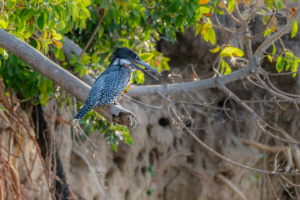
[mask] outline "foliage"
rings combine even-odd
[[[220,51],[219,58],[219,68],[221,76],[233,72],[231,67],[223,58],[229,56],[231,59],[231,63],[234,67],[237,57],[244,57],[244,51],[226,44],[217,44],[214,25],[210,19],[212,14],[225,15],[225,9],[233,13],[236,1],[239,5],[240,1],[230,0],[226,1],[212,0],[160,0],[156,1],[148,0],[62,0],[7,0],[2,3],[0,14],[0,28],[5,29],[11,34],[28,43],[46,56],[65,68],[73,71],[81,76],[88,74],[95,77],[102,73],[109,64],[110,53],[115,46],[122,46],[134,49],[142,58],[159,71],[169,70],[168,63],[169,59],[163,56],[160,52],[156,51],[155,42],[162,37],[167,38],[172,42],[176,42],[176,32],[180,31],[184,34],[186,28],[193,27],[197,35],[213,45],[218,45],[210,52],[215,53]],[[44,106],[54,92],[52,81],[37,72],[31,66],[0,47],[1,61],[0,75],[4,80],[6,87],[13,88],[14,94],[20,93],[24,98],[23,100],[34,99],[35,103],[41,102]],[[129,134],[128,130],[105,121],[97,113],[91,112],[81,122],[86,124],[86,131],[102,130],[114,149],[116,149],[118,139],[122,139],[129,144],[133,144]],[[103,11],[103,20],[93,41],[83,56],[79,58],[73,54],[71,59],[67,60],[62,49],[64,42],[63,36],[67,36],[83,48],[86,44],[98,22],[100,11]],[[280,74],[284,68],[293,72],[297,71],[299,59],[289,50],[285,50],[277,59],[276,68]],[[278,12],[283,8],[283,0],[268,0],[260,11],[264,13],[272,12],[274,6]],[[134,72],[132,82],[139,84],[144,84],[144,74],[140,72]],[[267,37],[276,31],[278,24],[273,21],[263,35]],[[298,23],[294,21],[291,33],[292,38],[298,33]],[[253,16],[246,9],[242,15],[243,19],[250,20]],[[274,59],[276,51],[276,47],[274,43],[272,55],[267,56],[270,61]],[[262,15],[262,19],[265,25],[270,20],[270,15]],[[78,102],[78,108],[83,105]],[[248,5],[251,1],[245,1]],[[93,124],[91,129],[89,124]]]

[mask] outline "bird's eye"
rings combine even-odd
[[[136,57],[132,54],[130,55],[132,59],[133,58]]]

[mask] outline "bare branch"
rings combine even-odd
[[[271,17],[267,23],[263,28],[258,34],[254,36],[250,36],[246,35],[244,36],[247,37],[249,39],[253,40],[256,39],[262,35],[268,28],[273,19],[274,19],[275,13],[271,16]]]
[[[230,188],[243,200],[248,200],[244,193],[243,193],[238,189],[236,185],[235,185],[227,178],[223,175],[222,174],[218,174],[216,177],[220,180]]]
[[[244,139],[241,139],[239,140],[245,144],[249,145],[254,146],[260,149],[271,152],[276,153],[279,151],[283,150],[290,149],[290,147],[284,146],[285,147],[275,146],[270,146],[262,144],[257,142]]]
[[[225,8],[223,8],[228,15],[233,21],[241,26],[244,26],[244,24],[239,20],[232,15],[226,6],[223,7]],[[222,0],[222,2],[225,6],[224,1],[224,0]]]
[[[291,175],[293,176],[297,174],[295,173],[287,173],[275,172],[258,169],[252,168],[233,161],[220,154],[213,149],[207,145],[202,141],[191,131],[190,131],[188,127],[186,127],[180,119],[180,118],[177,114],[175,109],[174,108],[174,104],[173,106],[171,102],[170,104],[172,105],[170,106],[177,120],[176,119],[175,123],[178,124],[192,136],[196,141],[197,142],[207,150],[215,155],[219,158],[236,166],[244,168],[249,170],[267,174],[271,174],[276,175],[280,174],[285,175]]]

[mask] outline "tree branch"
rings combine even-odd
[[[63,89],[80,100],[80,101],[85,102],[91,88],[87,85],[65,70],[50,60],[41,53],[26,43],[12,35],[1,29],[0,30],[0,46],[18,57],[27,63],[35,69],[58,85]],[[126,110],[120,106],[112,105],[105,105],[99,108],[97,106],[93,107],[94,110],[103,116],[106,120],[120,124],[132,128],[136,126],[136,123],[134,114]]]

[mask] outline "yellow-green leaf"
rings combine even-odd
[[[218,46],[210,50],[210,52],[215,53],[219,52],[220,50],[220,46],[218,44]]]
[[[272,64],[272,56],[271,55],[267,55],[267,57]]]
[[[215,45],[216,40],[216,36],[214,30],[211,28],[210,28],[207,33],[208,33],[210,42],[211,42],[211,44]]]
[[[298,24],[296,20],[294,20],[292,28],[291,35],[292,38],[297,34],[298,30]]]
[[[293,62],[292,64],[291,71],[293,72],[297,72],[298,64],[297,62]],[[298,74],[296,73],[294,73],[293,76],[294,77]]]
[[[145,61],[145,62],[149,60],[153,57],[153,53],[142,53],[144,54],[140,54],[140,56],[141,60]]]
[[[8,24],[6,24],[8,23],[2,20],[0,20],[0,28],[5,29],[7,29]]]
[[[231,57],[236,56],[241,57],[245,54],[244,53],[241,49],[234,47],[227,47],[223,49],[220,56],[223,57],[229,56]]]
[[[204,24],[204,23],[199,24],[198,22],[196,26],[196,31],[195,35],[197,36],[202,29],[202,28]]]
[[[223,74],[226,75],[231,73],[231,69],[227,63],[222,59],[221,62],[221,72],[220,72],[223,76]]]
[[[62,40],[63,37],[59,34],[53,35],[53,38],[51,39],[58,40]]]
[[[204,34],[211,28],[211,24],[207,23],[205,24],[204,24],[201,30],[201,34],[203,35]]]
[[[264,36],[265,37],[271,33],[272,31],[273,30],[269,29],[265,31]]]
[[[230,11],[231,14],[233,12],[235,4],[235,0],[229,0],[228,6],[228,10]]]
[[[285,58],[282,58],[282,56],[279,56],[277,59],[276,65],[276,69],[279,73],[283,70],[285,63]]]

